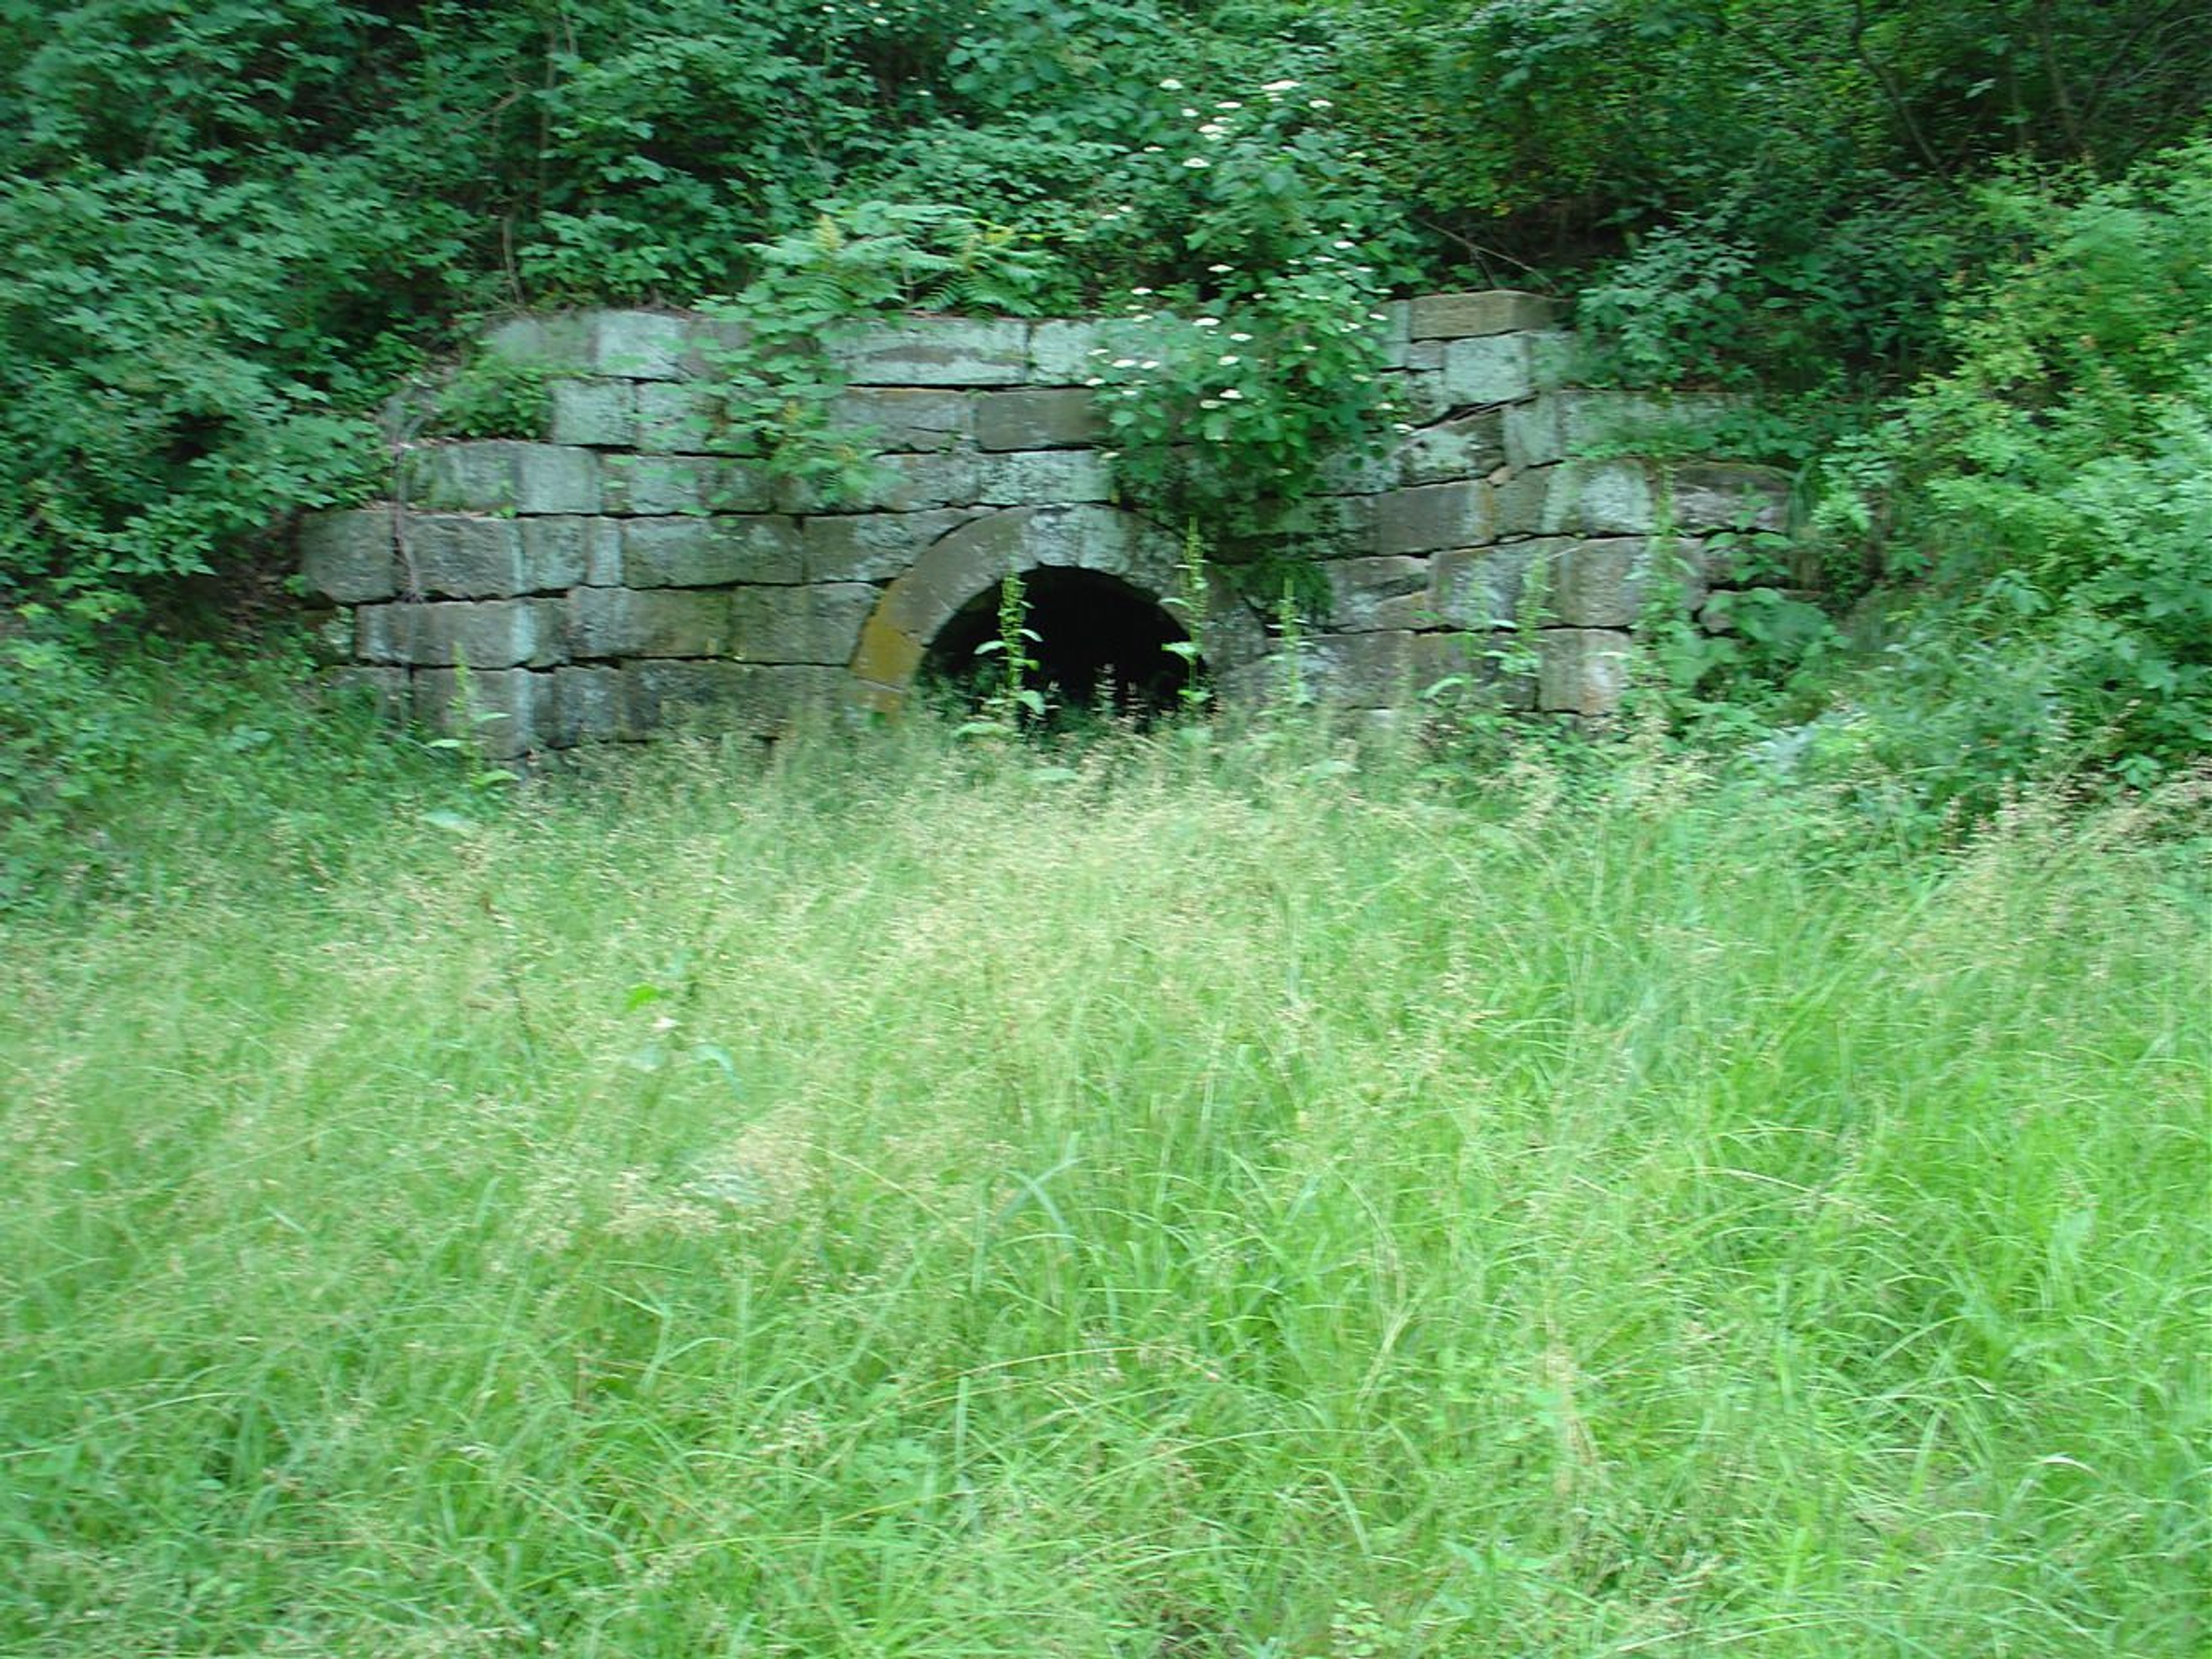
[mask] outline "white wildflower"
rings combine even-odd
[[[1243,399],[1243,394],[1241,390],[1233,387],[1223,390],[1220,395],[1223,399],[1229,400],[1235,400]]]
[[[1265,84],[1261,88],[1262,92],[1271,95],[1279,95],[1283,93],[1297,88],[1301,84],[1294,79],[1282,79]]]
[[[1224,354],[1218,359],[1218,365],[1223,366],[1233,366],[1238,364],[1241,361],[1240,357],[1232,354]]]
[[[1211,164],[1209,161],[1201,157],[1192,157],[1185,160],[1182,164],[1188,169],[1204,169],[1209,167]]]
[[[1202,328],[1218,327],[1221,319],[1210,316],[1202,316],[1193,319],[1193,326]]]
[[[1183,90],[1183,84],[1179,80],[1170,78],[1162,81],[1158,83],[1161,89],[1174,91]]]

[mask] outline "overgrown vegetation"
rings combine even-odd
[[[1793,605],[1814,567],[1832,617],[1869,593],[1914,689],[1903,697],[1833,678],[1875,629],[1789,626],[1673,655],[1671,708],[1688,730],[1798,726],[1844,700],[1928,794],[1985,806],[2027,768],[2079,745],[2105,776],[2138,785],[2201,753],[2207,724],[2199,478],[2205,437],[2204,110],[2212,101],[2212,42],[2185,0],[2102,4],[1762,0],[1000,0],[951,11],[906,0],[726,7],[703,0],[586,0],[472,6],[5,0],[0,16],[0,603],[41,650],[173,593],[177,580],[253,568],[295,513],[367,490],[380,473],[372,416],[402,376],[454,348],[480,317],[526,306],[739,298],[781,319],[726,364],[733,426],[787,468],[833,491],[857,455],[820,417],[836,385],[803,347],[846,319],[887,304],[1156,313],[1154,343],[1101,363],[1129,496],[1215,544],[1378,422],[1359,320],[1393,289],[1508,282],[1566,290],[1625,382],[1759,389],[1721,440],[1798,471],[1819,536],[1778,558],[1773,605]],[[450,386],[449,427],[494,430],[541,393],[473,366]],[[1993,748],[1951,726],[1891,718],[1932,694],[1961,719],[2006,728]]]
[[[1111,742],[1054,757],[913,726],[854,747],[823,741],[752,757],[685,745],[472,805],[417,774],[398,812],[337,770],[270,802],[268,750],[210,733],[187,790],[149,776],[119,799],[142,838],[109,897],[0,923],[0,1646],[13,1653],[1169,1656],[1883,1654],[2190,1659],[2207,1636],[2207,1098],[2212,1020],[2199,977],[2212,902],[2179,795],[2080,813],[2038,796],[1954,852],[1892,855],[1844,804],[1717,778],[1660,753],[1576,768],[1527,759],[1475,786],[1457,769],[1345,762],[1322,733]]]
[[[2186,0],[0,0],[0,1647],[12,1653],[1322,1656],[1867,1654],[2188,1659],[2209,1639],[2211,919],[2203,757],[2212,744],[2212,35]],[[1146,345],[1098,360],[1125,487],[1185,538],[1187,617],[1213,550],[1376,428],[1370,316],[1393,292],[1503,282],[1567,294],[1617,382],[1759,395],[1692,440],[1796,472],[1800,524],[1738,539],[1732,631],[1690,626],[1657,585],[1620,743],[1567,738],[1468,696],[1532,672],[1543,583],[1437,696],[1430,747],[1357,759],[1305,713],[1292,649],[1278,723],[1039,738],[1022,586],[1006,585],[983,718],[744,752],[684,743],[525,780],[300,696],[307,654],[266,604],[289,515],[374,488],[386,400],[433,368],[445,432],[501,433],[535,419],[545,377],[459,348],[489,316],[567,303],[727,304],[714,439],[834,494],[861,457],[824,414],[842,387],[815,346],[859,315],[902,305],[1142,316]]]

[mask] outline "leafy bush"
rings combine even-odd
[[[2018,240],[2014,262],[1966,290],[1945,322],[1959,366],[1916,388],[1872,438],[1837,457],[1821,517],[1830,536],[1870,542],[1893,573],[1925,576],[1948,632],[1963,641],[2018,640],[2043,668],[2052,709],[2124,781],[2142,783],[2212,749],[2212,574],[2206,559],[2212,500],[2212,142],[2199,142],[2142,165],[2127,179],[2071,196],[2026,177],[1987,192],[1984,210]],[[1978,659],[1953,648],[1942,655],[1956,664]]]
[[[1202,100],[1172,76],[1161,86],[1178,104],[1171,143],[1154,147],[1142,199],[1182,194],[1192,227],[1183,240],[1192,256],[1210,258],[1206,270],[1181,280],[1133,288],[1125,328],[1110,332],[1096,380],[1123,496],[1173,522],[1201,522],[1210,538],[1231,541],[1254,529],[1254,510],[1307,494],[1326,461],[1356,454],[1374,440],[1387,413],[1378,373],[1383,360],[1381,307],[1404,251],[1395,210],[1369,195],[1326,118],[1333,103],[1288,76],[1263,83],[1245,98]]]

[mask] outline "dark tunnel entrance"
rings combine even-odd
[[[1192,678],[1193,665],[1168,647],[1188,643],[1189,634],[1154,599],[1118,578],[1081,569],[1036,568],[1021,575],[1027,629],[1037,637],[1027,642],[1028,655],[1038,664],[1028,683],[1044,693],[1049,709],[1056,714],[1075,711],[1142,720],[1174,709]],[[925,657],[920,678],[925,690],[972,707],[1004,683],[1002,661],[996,651],[977,652],[1000,635],[1000,592],[995,586],[978,594],[943,625]]]

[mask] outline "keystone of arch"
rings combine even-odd
[[[885,711],[897,708],[939,632],[978,596],[997,586],[1006,574],[1044,568],[1081,569],[1118,579],[1157,603],[1197,639],[1201,654],[1218,672],[1264,655],[1267,643],[1264,626],[1217,570],[1208,568],[1203,615],[1193,621],[1175,606],[1182,578],[1177,539],[1132,513],[1102,506],[1009,507],[963,526],[931,544],[884,592],[863,626],[851,665],[863,703]]]

